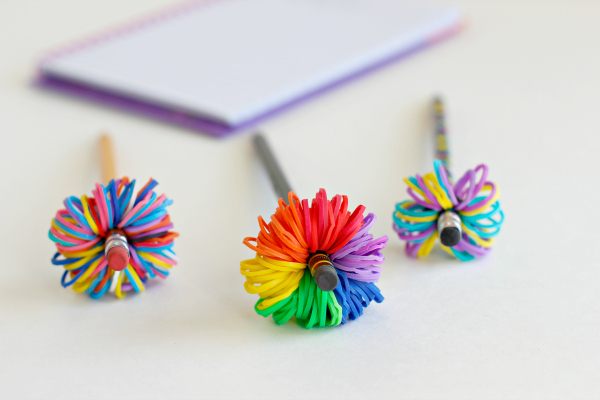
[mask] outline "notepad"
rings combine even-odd
[[[410,1],[367,0],[213,0],[197,2],[115,31],[60,52],[42,61],[38,81],[40,86],[61,91],[219,136],[251,127],[274,114],[380,66],[421,49],[458,31],[463,19],[457,8]]]

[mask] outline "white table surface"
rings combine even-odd
[[[338,328],[305,330],[292,323],[280,327],[254,313],[255,296],[245,293],[238,261],[254,256],[241,240],[258,232],[257,215],[270,216],[275,206],[273,193],[246,135],[219,140],[102,107],[34,89],[30,86],[36,60],[47,50],[170,4],[167,0],[40,1],[0,0],[0,206],[3,211],[0,227],[0,398],[309,398],[346,399],[383,398],[438,399],[590,399],[600,397],[600,265],[598,261],[600,110],[600,2],[456,0],[471,18],[469,28],[458,37],[304,105],[262,125],[298,193],[309,198],[322,186],[331,194],[349,194],[352,206],[362,204],[380,217],[373,233],[391,236],[380,286],[387,300],[370,306],[359,320]],[[182,261],[168,280],[151,284],[146,292],[118,301],[108,295],[99,302],[59,286],[61,269],[50,264],[55,245],[46,237],[50,221],[65,196],[89,193],[98,178],[96,139],[102,129],[115,133],[120,173],[159,180],[159,189],[175,200],[170,213],[181,236],[175,246]],[[501,185],[506,222],[491,256],[477,262],[459,263],[438,250],[426,260],[409,260],[390,226],[394,203],[406,197],[403,176],[431,170],[427,106],[433,92],[445,94],[456,173],[486,161],[493,180]],[[323,157],[320,148],[337,148]]]

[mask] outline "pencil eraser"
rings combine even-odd
[[[116,271],[121,271],[125,269],[129,263],[129,255],[128,251],[124,248],[119,246],[115,246],[110,249],[106,257],[107,258],[108,266],[112,269]]]
[[[338,284],[338,278],[337,273],[334,267],[330,266],[320,266],[315,273],[314,278],[317,285],[321,290],[326,291],[330,291],[336,288]]]
[[[458,244],[460,240],[461,236],[459,229],[455,227],[446,227],[442,229],[440,236],[440,240],[443,245],[448,247],[452,247]]]

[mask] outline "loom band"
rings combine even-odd
[[[480,164],[474,169],[474,173],[476,182],[477,182],[475,186],[474,193],[478,193],[482,188],[485,185],[489,170],[487,166],[484,164]],[[482,173],[479,179],[477,179],[477,175],[480,170]]]
[[[88,226],[90,226],[93,232],[97,235],[98,235],[100,231],[97,224],[92,215],[91,212],[88,199],[86,195],[83,195],[81,199],[82,201],[82,205],[84,212],[84,216]]]
[[[310,222],[310,209],[308,206],[308,202],[307,198],[302,200],[299,200],[300,206],[298,210],[299,216],[302,220],[302,227],[304,230],[304,241],[306,244],[306,248],[308,249],[312,247],[312,228]]]
[[[469,204],[477,192],[474,191],[475,187],[475,174],[472,170],[468,170],[460,181],[455,186],[455,192],[458,198],[462,200],[456,205],[455,209],[460,210]],[[468,185],[465,189],[465,187],[468,183]]]
[[[56,245],[58,250],[63,254],[77,254],[81,252],[90,250],[97,245],[97,243],[102,239],[98,236],[95,240],[79,245],[75,245],[71,244],[67,246],[57,243]]]
[[[150,178],[148,182],[139,191],[135,201],[134,206],[141,202],[144,198],[152,189],[158,185],[158,182],[151,178]]]
[[[170,267],[166,267],[169,268],[172,266],[177,264],[176,261],[164,256],[157,252],[151,252],[141,251],[137,252],[142,255],[140,256],[143,257],[146,255],[155,259],[169,266]]]
[[[422,223],[425,222],[433,222],[437,221],[438,217],[438,214],[433,215],[421,216],[415,216],[407,214],[401,211],[397,211],[395,216],[399,219],[404,220],[408,222]]]
[[[170,264],[156,257],[156,256],[149,253],[143,252],[138,252],[138,254],[139,258],[143,259],[146,261],[150,262],[150,263],[158,265],[168,269],[172,267]]]
[[[375,215],[373,213],[369,213],[363,220],[362,222],[363,224],[361,228],[358,232],[356,236],[358,236],[367,235],[370,230],[374,225],[377,219]]]
[[[136,180],[134,179],[133,181],[129,183],[124,186],[119,198],[119,206],[121,217],[122,218],[130,203],[133,192],[135,186]]]
[[[299,200],[297,196],[290,191],[288,198],[292,205],[290,208],[291,212],[290,211],[292,221],[290,221],[290,225],[294,231],[294,232],[302,247],[307,248],[309,247],[305,239],[305,230],[302,221],[300,217],[300,209]]]
[[[61,285],[65,288],[72,285],[76,282],[79,277],[85,273],[85,268],[81,268],[81,269],[77,271],[73,271],[65,270],[63,274],[61,280]],[[74,277],[71,275],[72,279],[70,281],[66,282],[65,283],[65,279],[70,272],[73,272],[75,276]]]
[[[130,231],[134,228],[126,227],[124,229],[125,232],[131,232],[130,235],[135,235],[139,237],[149,233],[147,232],[156,232],[162,228],[162,230],[170,230],[173,226],[169,213],[161,219],[158,219],[158,223],[154,225],[149,225],[148,228],[142,229],[138,231],[132,232]]]
[[[318,211],[313,205],[310,209],[310,217],[309,224],[311,227],[311,243],[310,252],[313,253],[317,251],[319,247],[318,232]]]
[[[293,295],[294,291],[297,290],[299,285],[294,286],[296,287],[289,287],[285,290],[280,291],[280,294],[273,296],[262,296],[259,294],[262,300],[258,306],[259,310],[263,310],[272,306]]]
[[[276,299],[281,298],[281,296],[287,297],[287,295],[297,288],[301,279],[304,274],[302,273],[279,273],[281,274],[276,274],[277,276],[270,280],[262,282],[258,282],[261,286],[253,286],[257,294],[262,298],[272,298]],[[254,283],[247,278],[246,284]]]
[[[56,223],[55,228],[62,230],[66,234],[70,235],[75,238],[86,240],[92,240],[98,236],[95,234],[89,234],[78,227],[70,223],[65,219],[57,213],[56,217],[53,220],[53,227]]]
[[[162,232],[156,235],[152,235],[152,237],[144,236],[141,239],[143,240],[133,240],[133,242],[139,242],[158,243],[173,244],[174,239],[180,236],[179,233],[171,231]]]
[[[131,195],[129,199],[128,203],[125,204],[125,208],[123,212],[123,218],[129,214],[135,206],[135,202],[142,186],[142,185],[139,181],[134,179],[132,183],[131,184]]]
[[[106,199],[104,189],[99,183],[95,183],[96,191],[92,190],[98,209],[98,214],[103,231],[107,232],[109,229],[109,218],[110,218],[107,204],[106,203]]]
[[[132,232],[139,232],[144,230],[152,226],[163,223],[166,215],[168,217],[168,211],[164,208],[160,208],[149,214],[147,214],[141,218],[139,218],[129,224],[128,224],[127,228]],[[139,228],[143,226],[145,228]]]
[[[324,242],[323,247],[325,249],[330,249],[334,244],[337,237],[339,237],[340,233],[344,227],[341,221],[343,221],[343,218],[340,218],[339,212],[337,218],[332,223],[328,232],[328,234]]]
[[[484,248],[488,248],[492,246],[494,242],[494,238],[485,239],[472,230],[466,225],[464,223],[462,224],[463,232],[468,235],[468,237],[478,245]]]
[[[373,235],[365,235],[356,239],[353,239],[349,242],[343,247],[334,253],[330,254],[330,258],[332,261],[336,259],[342,258],[351,253],[359,249],[365,245],[365,244],[373,239]]]
[[[491,186],[489,186],[477,193],[480,193],[484,191],[488,191],[488,194],[484,195],[477,196],[472,199],[467,205],[468,206],[472,206],[483,201],[484,200],[490,195],[491,190]]]
[[[123,281],[124,283],[125,273],[121,273],[117,275],[117,280],[114,293],[119,299],[123,299],[125,297],[125,293],[123,293],[122,289]]]
[[[448,197],[445,190],[441,187],[434,172],[430,172],[424,176],[424,182],[428,189],[432,192],[436,199],[439,205],[445,210],[453,207],[454,206],[451,201]]]
[[[305,250],[308,246],[304,239],[304,231],[301,227],[297,225],[293,215],[289,215],[288,213],[284,213],[284,218],[291,228],[294,233],[294,237],[297,241],[299,243],[299,247]]]
[[[492,189],[488,196],[483,200],[479,202],[461,209],[460,212],[461,215],[472,216],[480,213],[484,211],[489,208],[491,204],[497,202],[500,195],[500,191],[496,187],[495,185],[491,184],[490,188]]]
[[[117,194],[115,181],[113,178],[106,187],[106,191],[111,195],[106,197],[110,199],[110,207],[108,207],[109,211],[110,219],[110,229],[113,229],[119,221],[118,197]]]
[[[288,303],[283,307],[278,310],[274,313],[273,314],[273,318],[278,325],[285,323],[294,316],[295,310],[294,303],[293,301]]]
[[[143,218],[138,219],[128,225],[129,231],[132,232],[138,232],[144,229],[137,228],[141,226],[146,227],[158,224],[161,222],[162,217],[168,214],[168,210],[164,209],[157,212],[147,216]],[[131,228],[136,229],[131,231]]]
[[[168,199],[165,194],[159,196],[153,192],[151,198],[149,202],[149,207],[141,214],[139,218],[144,218],[153,214],[161,210],[164,210],[165,208],[173,203],[173,201]]]
[[[84,244],[89,242],[89,239],[83,239],[77,238],[65,232],[60,232],[59,228],[54,219],[53,218],[49,232],[49,235],[51,235],[59,241],[64,242],[65,245],[70,246],[74,246]]]
[[[275,235],[281,240],[284,245],[293,251],[300,254],[306,252],[306,249],[302,247],[295,237],[286,230],[278,220],[274,214],[271,221]]]
[[[419,191],[422,195],[421,197],[426,200],[425,204],[426,203],[432,204],[429,206],[425,206],[430,209],[432,205],[441,209],[443,208],[434,192],[428,185],[426,181],[427,176],[432,174],[430,172],[423,177],[417,174],[415,177],[409,179],[412,183],[420,189]],[[414,198],[419,198],[413,193],[412,195],[409,191],[409,195]],[[411,187],[408,188],[411,190]]]
[[[446,169],[441,161],[435,159],[434,164],[434,170],[438,181],[441,185],[449,199],[453,205],[458,203],[458,200],[449,179]]]
[[[413,217],[424,217],[437,218],[439,212],[435,210],[423,209],[419,207],[415,207],[414,203],[408,200],[396,204],[396,211],[402,215]]]
[[[103,297],[110,287],[109,283],[104,285],[101,288],[97,293],[95,290],[90,293],[90,298],[95,299],[93,300],[98,300]]]
[[[48,237],[54,242],[58,245],[59,244],[60,244],[64,246],[75,246],[75,244],[67,240],[74,240],[74,239],[64,235],[60,234],[56,229],[52,228],[48,231]],[[66,238],[66,240],[64,240],[61,238]]]
[[[99,254],[94,257],[94,256],[83,257],[79,259],[77,259],[78,261],[71,264],[67,264],[62,266],[68,271],[72,271],[77,270],[81,268],[87,268],[94,262],[102,256],[102,254]]]
[[[412,234],[404,232],[397,232],[400,238],[405,241],[413,243],[423,243],[429,239],[436,234],[436,230],[435,225],[432,229],[416,234]]]
[[[130,252],[131,256],[130,260],[130,264],[133,264],[141,269],[142,269],[148,272],[151,277],[154,278],[155,274],[152,267],[152,264],[147,262],[138,254],[138,250],[133,246],[130,246]]]
[[[418,257],[418,253],[423,244],[424,243],[418,243],[406,242],[405,247],[405,251],[408,256],[413,258],[417,258]]]
[[[106,270],[108,265],[107,261],[105,258],[101,258],[97,264],[95,268],[90,275],[91,276],[96,276],[100,274],[101,272]]]
[[[470,261],[476,258],[472,255],[467,252],[457,250],[453,248],[450,248],[448,252],[452,255],[454,256],[461,261],[465,262],[466,261]]]
[[[271,237],[276,240],[276,245],[268,245],[261,243],[261,240],[265,238],[259,234],[258,243],[259,247],[265,248],[269,248],[273,252],[283,254],[280,256],[274,257],[284,260],[293,261],[301,263],[305,262],[307,256],[307,252],[299,253],[293,251],[287,248],[287,246],[275,236]],[[263,255],[269,256],[269,254],[265,254]]]
[[[496,221],[489,219],[488,220],[493,222],[490,224],[483,224],[479,222],[471,222],[467,220],[461,221],[468,227],[475,232],[480,236],[485,238],[489,238],[497,235],[500,231],[503,220],[503,214],[502,216],[502,220]]]
[[[121,222],[118,226],[118,228],[123,228],[133,222],[137,220],[143,213],[151,204],[151,200],[156,196],[154,193],[149,193],[142,201],[138,203],[129,211]]]
[[[132,245],[135,243],[142,243],[147,244],[168,242],[172,243],[173,237],[168,240],[164,240],[173,232],[166,231],[162,231],[154,234],[149,235],[145,233],[136,235],[137,237],[135,238],[131,236],[128,237],[128,242]],[[179,235],[175,236],[176,237]]]
[[[329,298],[328,303],[331,316],[331,321],[329,326],[339,326],[342,322],[343,314],[341,305],[338,302],[334,294],[330,292],[328,294]]]
[[[58,258],[63,255],[59,252],[56,252],[52,258],[51,261],[52,264],[57,266],[61,266],[73,264],[83,259],[84,258],[74,258],[66,259],[68,258],[62,259],[63,260],[59,259]]]
[[[145,286],[144,286],[136,272],[131,266],[132,265],[128,265],[124,271],[127,277],[135,292],[137,293],[141,292],[145,290]]]
[[[372,240],[363,246],[359,249],[355,251],[355,255],[363,255],[369,252],[376,252],[386,247],[389,240],[389,236],[385,235],[378,238]]]
[[[423,231],[428,229],[436,224],[437,218],[429,221],[423,222],[412,222],[406,221],[397,215],[397,213],[394,213],[393,218],[394,223],[401,229],[406,229],[412,231]]]
[[[171,271],[164,270],[164,271],[158,268],[154,267],[152,267],[153,272],[159,277],[163,279],[165,279],[169,276],[170,272]]]
[[[340,236],[340,237],[334,244],[332,248],[328,249],[328,253],[332,254],[336,252],[345,246],[355,235],[360,229],[360,225],[355,228],[354,232],[350,232],[347,236]]]
[[[93,282],[95,278],[89,278],[84,281],[80,282],[75,282],[72,287],[72,288],[75,292],[80,293],[87,291]]]
[[[132,239],[137,239],[148,236],[158,234],[165,234],[171,229],[175,226],[171,223],[169,225],[157,227],[151,230],[140,233],[134,235],[130,235],[131,240]]]
[[[305,273],[302,278],[301,282],[299,286],[299,304],[298,311],[296,314],[296,319],[307,319],[312,308],[314,296],[316,285],[314,281],[309,273]]]
[[[97,266],[101,263],[102,259],[98,258],[87,264],[86,265],[83,269],[85,269],[84,273],[76,280],[76,283],[80,283],[83,282],[93,275],[92,273],[96,270]]]
[[[433,204],[425,201],[420,198],[415,194],[411,188],[407,188],[407,192],[417,205],[421,206],[423,209],[428,210],[432,210],[441,211],[442,207],[437,204]]]
[[[419,249],[417,253],[417,257],[423,257],[429,255],[434,245],[435,241],[437,237],[437,233],[430,236],[430,237],[423,241],[422,245]]]
[[[465,252],[477,258],[484,256],[491,251],[491,248],[485,248],[481,246],[477,245],[473,238],[465,235],[461,240],[458,245],[453,248],[454,249],[460,252],[460,251]]]
[[[81,203],[80,199],[74,196],[70,196],[63,201],[66,209],[62,210],[57,213],[61,213],[61,211],[65,211],[69,215],[77,222],[83,231],[83,233],[93,234],[94,233],[92,229],[89,225],[84,215],[84,209]]]
[[[367,290],[371,292],[370,301],[374,301],[379,304],[385,300],[385,298],[382,294],[380,289],[374,283],[362,282],[362,283],[366,289],[364,290]]]
[[[271,293],[271,294],[284,289],[284,285],[289,277],[293,275],[292,273],[276,272],[269,271],[271,273],[261,276],[254,275],[250,276],[246,275],[246,281],[244,284],[248,293],[253,294],[259,294],[260,297],[265,298],[270,296],[265,293],[275,288]]]
[[[243,239],[243,244],[252,250],[261,255],[271,258],[276,258],[285,259],[288,257],[284,254],[276,251],[272,251],[270,248],[266,248],[258,243],[258,238],[247,237]],[[250,243],[252,241],[257,242],[257,246],[255,246]]]
[[[276,303],[269,307],[265,307],[261,304],[264,302],[264,299],[259,299],[255,305],[255,312],[260,315],[266,318],[270,315],[275,314],[279,310],[293,301],[293,295],[285,299],[277,303]],[[282,322],[274,317],[274,319],[278,324],[282,324],[288,321],[289,318],[283,322]]]
[[[425,186],[419,174],[414,177],[407,177],[402,180],[407,184],[407,186],[418,194],[424,199],[435,203],[435,199],[432,196],[431,198],[426,194],[424,190]]]
[[[334,264],[335,267],[349,275],[352,275],[352,279],[359,281],[368,282],[377,282],[381,274],[382,268],[380,267],[374,267],[369,269],[363,268],[350,267],[339,264]]]
[[[360,305],[360,315],[362,315],[364,310],[364,308],[368,307],[368,306],[370,302],[369,297],[362,287],[359,286],[359,282],[354,282],[350,281],[351,289],[351,293],[352,293],[357,297],[354,297],[358,300],[357,305]]]
[[[499,233],[501,226],[499,225],[491,225],[483,228],[472,224],[467,221],[463,221],[463,224],[469,228],[469,230],[473,231],[476,235],[485,239],[494,237]]]
[[[64,252],[59,250],[64,257],[67,258],[79,258],[84,257],[91,256],[98,253],[103,252],[104,248],[104,243],[97,243],[93,248],[86,250],[74,252]]]
[[[94,275],[95,277],[92,283],[88,289],[86,291],[87,294],[91,294],[93,292],[98,288],[98,292],[100,290],[102,286],[101,285],[102,281],[106,278],[106,282],[108,280],[107,277],[107,270],[109,269],[105,269],[100,271],[98,275]]]
[[[376,265],[380,265],[383,263],[384,257],[382,256],[371,255],[367,256],[359,256],[349,255],[335,262],[338,264],[343,266],[347,268],[357,268],[363,270],[369,270],[381,269]]]
[[[286,271],[295,272],[306,268],[306,263],[300,263],[271,259],[266,257],[262,258],[257,255],[254,260],[255,260],[261,265],[267,268],[276,269],[282,271]]]
[[[489,210],[483,212],[476,215],[468,216],[470,215],[461,215],[461,219],[466,220],[473,222],[484,219],[490,218],[495,214],[500,211],[501,212],[500,204],[499,200],[490,205]],[[473,201],[479,201],[485,198],[485,196],[480,196]]]
[[[346,235],[350,232],[353,232],[352,237],[358,233],[362,227],[364,218],[364,214],[366,207],[362,205],[359,205],[352,214],[349,219],[341,233],[342,237]]]

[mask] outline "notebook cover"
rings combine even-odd
[[[358,71],[340,78],[257,116],[240,124],[233,126],[189,113],[175,110],[147,101],[76,82],[63,78],[46,74],[39,68],[34,84],[39,88],[52,90],[65,94],[92,101],[100,104],[145,116],[157,120],[217,137],[223,137],[230,134],[250,129],[261,122],[314,97],[401,59],[452,36],[461,31],[465,24],[461,22],[400,52]],[[202,5],[224,0],[202,0],[178,6],[117,29],[113,29],[107,33],[52,53],[43,59],[40,64],[48,60],[93,44],[101,40],[106,40],[159,21],[165,18],[170,18]]]

